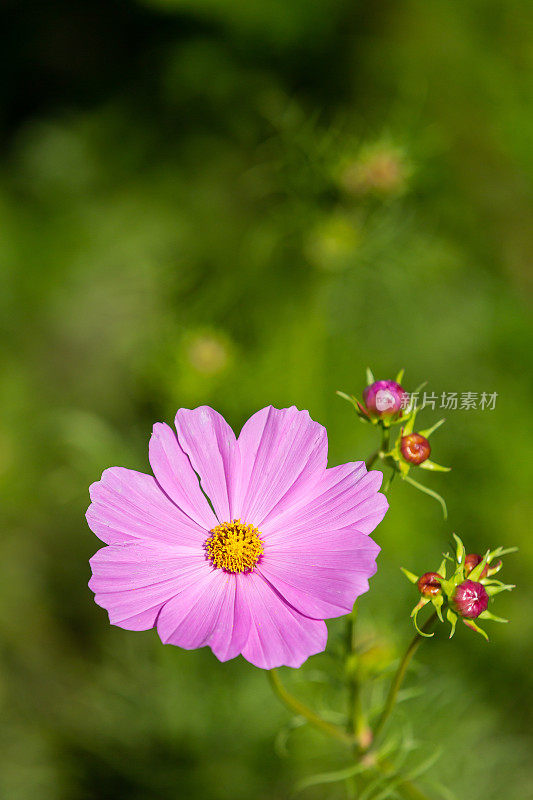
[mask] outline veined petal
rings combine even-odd
[[[240,653],[249,633],[250,613],[247,605],[239,596],[239,576],[214,569],[204,574],[188,590],[177,595],[164,606],[158,618],[158,632],[163,643],[177,645],[185,649],[193,649],[209,645],[219,660],[224,661],[233,658]]]
[[[161,542],[169,544],[180,544],[199,547],[206,539],[206,531],[178,508],[166,495],[153,476],[120,467],[112,467],[104,471],[100,481],[93,483],[90,488],[91,503],[86,516],[90,528],[101,540],[109,544],[123,544],[137,540]]]
[[[279,410],[269,406],[256,413],[245,423],[238,440],[240,457],[239,472],[235,490],[235,505],[237,516],[259,527],[268,514],[276,507],[281,510],[294,503],[294,497],[306,487],[313,485],[325,469],[327,461],[327,436],[325,428],[311,419],[307,411],[300,411],[294,407]]]
[[[281,511],[277,507],[261,525],[261,531],[267,541],[273,543],[280,541],[291,542],[301,536],[306,537],[309,531],[316,533],[342,529],[349,527],[365,534],[372,532],[382,519],[388,507],[388,503],[384,495],[378,492],[382,481],[382,473],[378,471],[367,472],[363,462],[355,462],[328,469],[322,475],[306,498],[301,498],[298,504]]]
[[[149,446],[149,460],[156,479],[163,490],[174,503],[187,515],[199,525],[208,531],[219,524],[204,495],[201,490],[198,479],[187,456],[180,447],[176,434],[169,426],[163,423],[156,423],[153,427],[153,431]]]
[[[175,422],[180,446],[188,456],[195,472],[199,475],[202,487],[211,501],[220,522],[229,521],[235,516],[232,504],[233,483],[238,465],[238,454],[235,436],[232,430],[221,415],[206,405],[193,410],[181,408],[177,413]]]
[[[323,620],[310,619],[302,615],[288,604],[257,571],[242,576],[239,585],[251,613],[250,632],[241,654],[255,666],[265,669],[270,669],[281,666],[300,667],[309,656],[324,651],[327,641],[327,627]]]
[[[143,630],[152,628],[163,605],[177,594],[186,592],[200,580],[203,575],[210,574],[210,568],[201,549],[197,552],[186,547],[171,547],[159,544],[133,543],[125,545],[113,545],[102,548],[90,560],[93,575],[88,585],[95,594],[95,602],[108,611],[111,624],[130,630]]]
[[[294,540],[280,541],[274,544],[267,540],[264,555],[257,569],[282,596],[289,603],[306,616],[321,619],[340,616],[350,612],[357,597],[368,590],[368,579],[377,571],[376,558],[380,548],[370,537],[350,528],[326,532],[308,531],[307,535]]]

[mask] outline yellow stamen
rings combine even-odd
[[[205,542],[205,549],[212,564],[216,567],[232,573],[252,571],[264,550],[259,531],[251,524],[246,525],[241,523],[238,518],[230,522],[223,522],[210,531],[211,535]]]

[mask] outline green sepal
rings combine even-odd
[[[429,471],[447,472],[451,471],[451,468],[440,465],[428,459],[418,465],[422,469],[431,470]]]
[[[481,562],[473,569],[471,571],[468,575],[468,579],[474,581],[479,581],[482,573],[487,563],[488,558],[490,554],[490,551],[487,551]]]
[[[454,635],[455,632],[458,615],[449,608],[448,608],[446,613],[446,617],[451,626],[451,630],[449,638],[451,639]]]
[[[353,406],[360,421],[364,423],[368,423],[369,422],[375,425],[378,425],[379,419],[372,419],[364,407],[355,396],[347,394],[337,389],[336,394],[347,401]]]
[[[503,565],[502,561],[500,560],[494,567],[490,567],[490,559],[489,562],[489,568],[487,571],[486,578],[489,578],[498,573],[501,569]]]
[[[447,519],[447,508],[445,500],[438,493],[419,483],[410,477],[401,470],[401,462],[400,465],[400,471],[402,471],[402,478],[419,490],[424,493],[432,497],[438,501],[441,506],[443,513],[444,519]]]
[[[407,477],[408,473],[409,473],[410,465],[402,459],[399,459],[397,463],[398,463],[399,472],[403,478]]]
[[[437,571],[437,574],[441,576],[442,578],[446,579],[446,565],[447,559],[448,558],[444,557]]]
[[[456,543],[456,560],[458,565],[463,565],[465,558],[465,548],[463,542],[457,534],[453,533],[452,535]]]
[[[467,627],[483,636],[489,642],[489,638],[486,632],[482,629],[472,620],[463,618],[463,622]]]
[[[496,584],[484,584],[488,595],[492,597],[499,593],[503,591],[512,591],[517,586],[513,585],[507,585],[500,582]]]
[[[402,368],[398,373],[395,380],[396,382],[397,383],[401,385],[404,376],[405,370],[405,368]]]
[[[401,425],[405,425],[405,423],[409,420],[411,412],[407,409],[404,409],[402,415],[398,419],[394,420],[390,420],[388,423],[388,427],[391,428],[395,426]]]
[[[516,552],[520,549],[517,547],[504,548],[500,546],[496,550],[490,551],[488,561],[489,564],[496,558],[512,553]]]
[[[370,368],[368,366],[366,369],[366,374],[367,386],[370,386],[371,384],[375,383],[375,379],[373,374]]]
[[[424,436],[426,439],[445,422],[445,418],[443,418],[440,420],[432,426],[430,428],[422,430],[419,431],[420,435]]]
[[[410,435],[413,431],[417,413],[419,409],[411,409],[409,406],[407,410],[409,415],[405,424],[401,432],[400,438],[404,436]],[[399,441],[398,446],[399,448]]]
[[[454,580],[455,576],[453,576],[449,579],[443,580],[441,583],[441,587],[444,593],[450,600],[453,596],[455,592],[457,584]]]
[[[443,595],[439,595],[431,597],[431,601],[436,611],[438,617],[441,622],[444,622],[442,615],[442,611],[441,611],[444,600]]]
[[[417,622],[417,618],[418,614],[422,608],[431,601],[427,598],[423,597],[411,612],[411,616],[413,620],[414,625],[419,635],[424,636],[422,637],[430,638],[434,636],[434,633],[426,633],[420,629]]]
[[[417,583],[419,578],[409,571],[402,567],[400,567],[401,570],[411,583],[415,584]]]
[[[493,614],[487,610],[484,610],[479,616],[479,618],[484,619],[491,620],[497,622],[503,623],[507,623],[510,621],[508,620],[500,617]]]
[[[358,406],[358,402],[355,396],[345,393],[337,389],[336,394],[349,402],[355,409],[360,414],[360,410]]]

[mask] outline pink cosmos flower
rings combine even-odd
[[[328,634],[324,620],[349,613],[356,598],[368,589],[368,578],[375,573],[378,547],[368,535],[382,519],[389,504],[378,491],[383,475],[377,471],[367,472],[363,461],[327,469],[327,432],[304,411],[266,407],[252,416],[245,424],[238,439],[220,414],[206,406],[192,410],[180,409],[176,416],[177,435],[167,424],[155,423],[149,447],[149,460],[155,477],[120,467],[110,467],[90,489],[92,503],[86,515],[90,528],[106,545],[91,558],[92,576],[89,584],[97,604],[108,610],[110,623],[129,630],[145,630],[156,626],[161,640],[189,650],[208,645],[221,662],[241,654],[257,667],[300,666],[309,656],[324,651]]]

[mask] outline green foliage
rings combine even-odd
[[[431,474],[432,485],[447,494],[450,521],[475,550],[491,540],[520,545],[506,573],[521,590],[497,597],[508,626],[495,626],[491,647],[461,627],[452,646],[435,635],[419,658],[426,692],[408,703],[424,761],[444,741],[446,758],[431,766],[431,780],[470,800],[523,800],[532,790],[527,692],[530,677],[532,570],[530,432],[522,423],[529,416],[531,347],[527,298],[531,244],[531,9],[518,0],[386,3],[189,0],[124,1],[69,4],[6,4],[0,181],[0,494],[2,498],[0,695],[3,704],[0,758],[0,796],[15,800],[168,800],[180,797],[241,800],[287,797],[288,787],[311,774],[350,769],[306,726],[298,726],[286,744],[292,759],[280,759],[273,743],[286,714],[274,704],[265,677],[241,660],[220,664],[207,651],[189,652],[161,646],[154,632],[134,633],[111,627],[87,590],[88,559],[99,546],[83,520],[90,485],[106,466],[117,464],[147,471],[147,442],[154,420],[171,421],[177,407],[211,403],[236,427],[265,404],[302,406],[329,428],[331,464],[368,457],[376,431],[358,424],[352,410],[334,395],[338,386],[360,398],[367,363],[381,380],[404,364],[414,385],[428,379],[434,391],[498,391],[496,410],[451,411],[439,436],[439,460],[453,467],[449,475]],[[428,563],[446,547],[449,526],[421,496],[398,481],[390,489],[391,510],[375,535],[383,551],[363,604],[369,642],[395,650],[411,635],[412,587],[399,577],[398,565]],[[305,682],[311,705],[335,707],[336,697],[322,682]],[[345,797],[343,782],[306,788],[301,797]],[[309,661],[304,674],[332,668],[328,652]],[[343,623],[331,621],[329,649],[337,647]],[[371,797],[387,789],[378,782]]]

